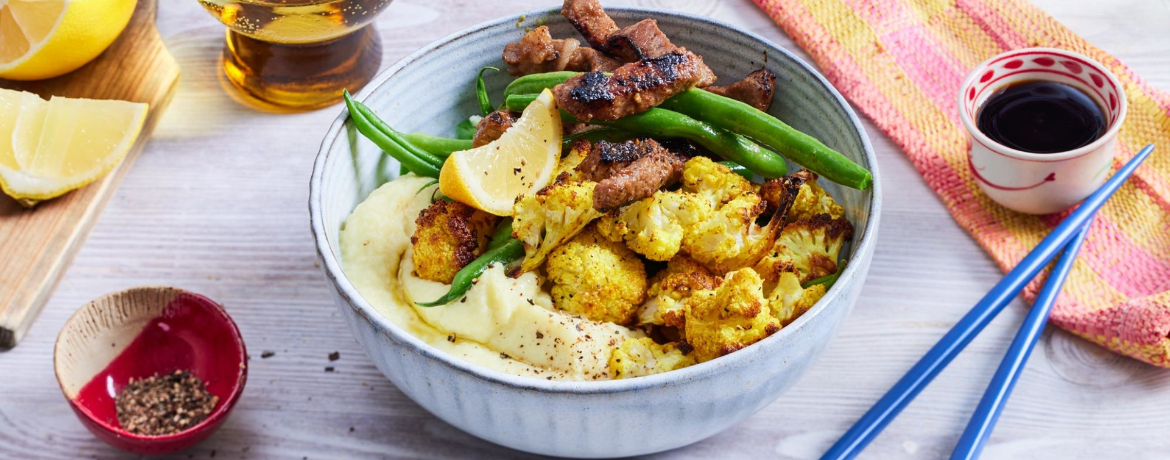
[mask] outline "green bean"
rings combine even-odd
[[[494,111],[494,109],[490,101],[490,98],[486,89],[486,85],[483,76],[484,72],[490,69],[498,72],[500,69],[489,66],[484,66],[479,72],[477,77],[476,86],[477,98],[481,107],[482,115],[486,116]]]
[[[580,72],[566,71],[561,71],[536,74],[523,76],[512,81],[505,89],[505,97],[512,95],[529,94],[539,94],[545,89],[550,89],[570,78],[581,74]]]
[[[430,181],[419,189],[416,193],[416,194],[420,193],[427,188],[428,188],[438,183],[439,182],[436,178],[435,180]]]
[[[737,163],[730,161],[722,161],[718,163],[727,167],[733,172],[745,178],[751,182],[754,178],[754,173],[745,167]]]
[[[660,107],[682,113],[720,128],[750,137],[813,172],[832,181],[857,189],[868,189],[872,184],[872,174],[842,154],[826,146],[817,139],[791,127],[782,121],[745,103],[700,89],[691,89],[667,100]],[[525,76],[505,89],[505,97],[529,93],[538,93],[544,88],[551,88],[580,73],[571,72],[552,72]],[[523,85],[517,82],[525,79]]]
[[[487,268],[497,263],[510,265],[522,259],[525,253],[522,243],[518,240],[510,237],[500,239],[505,241],[493,249],[488,251],[462,269],[455,275],[448,293],[433,302],[417,303],[420,307],[431,307],[448,304],[465,295],[468,290],[472,287]]]
[[[664,109],[653,108],[645,112],[624,117],[615,121],[591,121],[590,123],[617,128],[626,131],[650,137],[678,137],[690,139],[717,154],[742,165],[766,178],[778,178],[787,174],[787,164],[782,157],[764,149],[745,137],[715,127],[709,124],[679,113]],[[521,109],[535,100],[536,95],[509,95],[506,104],[513,110]],[[562,110],[561,115],[564,120],[571,123],[578,122],[573,116]]]
[[[512,234],[513,230],[512,225],[512,218],[504,218],[490,237],[490,241],[487,247],[486,251],[489,251],[503,245],[512,239]]]
[[[813,172],[834,182],[860,190],[868,189],[872,184],[872,174],[842,154],[825,145],[815,138],[791,127],[780,120],[745,103],[700,89],[693,89],[677,95],[663,103],[661,107],[672,110],[706,121],[719,128],[728,129],[753,138]]]
[[[577,140],[582,139],[586,139],[592,142],[603,140],[614,142],[618,142],[628,140],[636,137],[635,135],[627,132],[612,128],[605,128],[601,128],[584,131],[569,135],[563,136],[563,146],[569,147]]]
[[[467,150],[472,148],[472,141],[467,139],[454,139],[441,137],[423,133],[416,132],[414,133],[408,133],[403,135],[405,139],[415,145],[444,160],[452,153],[458,151]]]
[[[343,95],[351,118],[359,132],[372,141],[386,153],[400,162],[402,166],[421,176],[437,178],[442,166],[442,161],[432,155],[414,147],[395,131],[387,125],[362,103],[355,101],[346,90]]]
[[[802,289],[806,289],[813,286],[822,284],[826,285],[826,289],[831,288],[843,272],[848,261],[842,260],[838,266],[838,270],[833,274],[811,280],[808,282],[801,285]]]

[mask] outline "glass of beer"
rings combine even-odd
[[[393,0],[199,0],[203,7],[228,27],[222,62],[226,78],[247,96],[278,106],[297,109],[312,109],[340,102],[343,88],[356,91],[369,82],[379,68],[382,53],[380,40],[371,23]]]

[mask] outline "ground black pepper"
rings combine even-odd
[[[119,422],[125,430],[132,433],[151,436],[157,436],[178,433],[195,425],[207,418],[218,404],[219,398],[207,392],[204,381],[185,370],[177,370],[170,374],[158,375],[143,379],[134,379],[115,397],[116,413]]]

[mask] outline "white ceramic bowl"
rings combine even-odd
[[[386,319],[367,303],[346,278],[339,259],[338,234],[345,217],[376,187],[395,176],[400,166],[348,126],[343,112],[329,129],[315,163],[310,188],[311,225],[324,271],[335,290],[337,303],[362,346],[379,369],[405,394],[442,420],[483,439],[526,452],[573,457],[617,457],[658,452],[694,443],[728,428],[768,405],[801,377],[823,351],[853,307],[868,271],[875,245],[881,198],[876,162],[864,130],[847,102],[819,73],[787,51],[758,36],[704,18],[649,10],[613,8],[609,12],[622,25],[653,17],[674,42],[700,54],[725,82],[736,80],[764,65],[778,74],[776,100],[771,112],[795,127],[818,138],[874,172],[874,188],[860,192],[827,184],[856,227],[848,268],[818,304],[793,323],[767,339],[725,357],[677,371],[642,378],[600,382],[565,382],[531,379],[488,370],[435,349]],[[523,15],[503,18],[448,36],[408,56],[380,74],[357,96],[398,129],[451,136],[459,120],[478,111],[473,89],[476,72],[485,65],[503,67],[500,57],[504,44],[521,38],[525,26],[547,23],[558,38],[577,34],[554,10]],[[489,74],[489,91],[498,97],[510,77]]]

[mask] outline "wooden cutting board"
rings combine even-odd
[[[17,82],[0,79],[0,87],[35,92],[43,97],[58,96],[100,99],[117,99],[150,104],[145,124],[138,139],[123,161],[105,177],[79,190],[40,204],[33,209],[26,209],[0,192],[0,348],[14,347],[46,304],[54,289],[133,161],[146,143],[161,114],[169,103],[179,79],[179,66],[162,41],[155,26],[158,0],[139,0],[134,15],[120,37],[98,58],[75,71],[53,79],[31,82]]]

